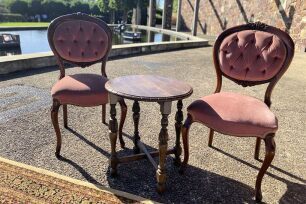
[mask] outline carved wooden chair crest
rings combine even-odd
[[[112,32],[105,22],[99,19],[80,13],[75,13],[59,17],[52,21],[48,29],[48,38],[49,44],[57,60],[60,70],[59,80],[52,88],[51,93],[53,100],[53,104],[51,110],[51,116],[53,125],[56,133],[57,139],[56,156],[60,158],[61,142],[61,135],[58,120],[58,111],[60,106],[63,105],[64,128],[68,128],[67,109],[67,105],[72,105],[84,107],[102,106],[102,121],[105,125],[106,104],[108,103],[108,94],[104,86],[108,80],[105,69],[108,57],[112,44]],[[101,71],[103,75],[91,74],[77,74],[65,76],[64,62],[66,62],[84,68],[93,64],[102,62]],[[121,120],[119,130],[119,137],[122,148],[124,143],[122,136],[122,130],[127,110],[125,103],[121,100]]]
[[[214,94],[207,96],[195,101],[187,108],[188,116],[182,128],[182,133],[184,148],[184,160],[182,164],[181,171],[183,172],[187,164],[189,156],[188,137],[190,127],[193,122],[199,122],[210,128],[209,140],[208,145],[212,146],[214,131],[227,135],[242,137],[256,137],[255,159],[259,158],[260,142],[264,140],[266,148],[266,155],[256,181],[255,194],[257,202],[262,200],[261,187],[262,178],[273,160],[275,152],[275,146],[274,137],[278,127],[277,117],[269,110],[271,103],[271,95],[273,88],[288,68],[292,60],[294,53],[294,44],[290,36],[285,32],[271,26],[258,22],[237,26],[226,30],[218,36],[213,51],[213,56],[217,79],[217,86]],[[223,76],[243,86],[251,86],[268,83],[264,98],[264,102],[253,97],[231,92],[221,92],[222,80]]]

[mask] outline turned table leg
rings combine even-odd
[[[110,174],[113,176],[117,174],[117,170],[118,160],[116,150],[116,145],[118,130],[118,123],[116,117],[116,104],[118,100],[118,99],[115,95],[109,94],[110,102],[110,111],[109,130],[109,135],[111,146],[111,155],[109,160],[110,168]]]
[[[165,165],[167,152],[168,146],[168,132],[167,128],[168,124],[168,116],[171,112],[171,102],[163,102],[161,103],[160,104],[160,108],[162,116],[161,123],[161,129],[159,135],[159,163],[158,168],[156,172],[157,182],[157,191],[160,193],[164,192],[165,189],[166,175]]]
[[[134,136],[133,140],[134,144],[134,148],[133,149],[135,154],[137,154],[141,151],[140,150],[138,146],[138,144],[137,144],[140,139],[139,132],[139,126],[140,112],[140,108],[139,103],[138,101],[134,101],[132,109],[133,113],[134,129]]]
[[[183,106],[182,100],[179,100],[177,103],[177,111],[175,117],[176,122],[175,125],[176,137],[175,148],[174,146],[175,151],[175,155],[174,164],[178,166],[181,164],[180,156],[182,152],[182,149],[180,143],[181,127],[182,129],[183,114],[182,110]]]

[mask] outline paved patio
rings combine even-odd
[[[69,121],[69,130],[64,129],[61,124],[63,139],[62,154],[64,161],[57,160],[54,155],[56,142],[49,111],[51,103],[51,99],[49,94],[51,86],[56,82],[59,72],[56,68],[45,68],[47,69],[17,73],[0,78],[0,156],[20,162],[50,170],[64,175],[117,189],[142,196],[159,202],[174,203],[252,203],[255,181],[261,162],[253,159],[255,139],[245,138],[237,138],[216,134],[212,149],[207,146],[208,134],[208,129],[202,125],[194,124],[190,132],[190,144],[191,152],[189,166],[186,173],[181,176],[176,168],[168,156],[166,169],[168,173],[167,190],[162,196],[155,191],[155,171],[146,160],[123,164],[118,167],[119,177],[114,179],[109,176],[108,169],[108,160],[110,149],[110,144],[108,138],[108,127],[101,123],[101,107],[91,108],[68,107]],[[272,109],[279,119],[279,129],[276,136],[277,151],[275,158],[262,183],[263,201],[269,203],[306,203],[306,142],[305,138],[306,104],[306,57],[305,53],[297,53],[289,70],[277,85],[272,96]],[[214,91],[216,80],[212,60],[212,47],[185,50],[119,59],[109,61],[107,67],[108,76],[112,78],[123,75],[138,74],[157,74],[176,78],[187,82],[193,86],[195,92],[191,97],[184,101],[185,107],[199,97],[210,94]],[[148,147],[157,148],[158,135],[160,128],[160,117],[158,104],[149,103],[140,103],[141,109],[140,129],[141,139]],[[132,152],[132,146],[131,136],[133,132],[131,101],[127,101],[128,113],[124,130],[127,149],[122,151],[118,146],[119,154],[124,155]],[[230,90],[252,95],[259,98],[263,98],[265,86],[253,87],[244,89],[225,79],[222,90]],[[68,68],[67,74],[82,72],[100,73],[100,64],[87,69]],[[169,119],[170,146],[174,146],[174,112]],[[261,158],[264,152],[264,145],[262,145]]]

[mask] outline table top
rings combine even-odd
[[[184,82],[175,79],[154,75],[128,75],[109,80],[105,85],[106,90],[115,95],[125,98],[140,101],[150,101],[154,102],[165,101],[171,101],[183,99],[188,97],[192,94],[193,90],[191,86]]]

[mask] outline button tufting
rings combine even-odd
[[[250,70],[250,68],[248,66],[246,69],[246,72],[249,72]]]
[[[84,56],[84,52],[82,50],[81,55]]]
[[[89,40],[87,40],[87,44],[90,44],[91,41]]]
[[[260,59],[261,56],[259,55],[258,54],[256,58],[259,59]]]
[[[266,74],[266,70],[263,70],[262,73],[265,74]]]
[[[234,68],[231,64],[230,69],[231,70],[235,69]]]
[[[83,30],[83,28],[81,26],[80,29],[81,33]]]
[[[77,40],[75,39],[72,41],[75,43],[77,43]]]
[[[94,53],[97,57],[98,53],[96,50]]]

